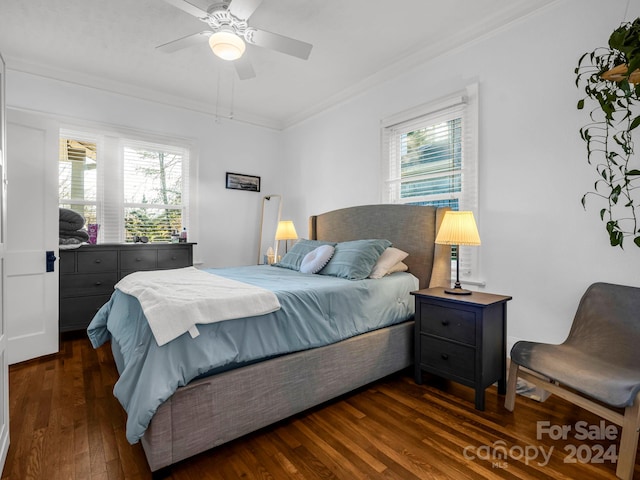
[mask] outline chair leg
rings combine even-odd
[[[506,396],[505,399],[505,408],[509,411],[514,411],[517,382],[519,367],[520,366],[516,363],[512,361],[510,363],[508,376]]]
[[[638,394],[632,406],[626,407],[622,427],[622,433],[621,437],[617,463],[616,476],[621,479],[626,480],[632,480],[634,471],[637,447],[640,428],[640,394]]]

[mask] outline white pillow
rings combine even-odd
[[[373,268],[368,278],[377,279],[381,278],[390,273],[391,269],[408,256],[408,253],[393,247],[387,247],[379,258]]]
[[[321,245],[305,255],[301,262],[299,271],[303,273],[309,273],[314,274],[320,271],[329,261],[334,254],[335,248],[330,245]]]
[[[397,264],[390,269],[387,273],[387,275],[397,272],[403,272],[408,271],[408,266],[403,262],[398,262]]]

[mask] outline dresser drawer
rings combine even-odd
[[[434,373],[442,374],[444,376],[455,376],[473,383],[475,376],[475,350],[474,348],[423,335],[421,338],[421,354],[420,359],[421,365],[426,366]]]
[[[185,248],[177,248],[173,249],[159,249],[157,259],[157,267],[162,269],[175,268],[180,268],[189,266],[193,263],[190,260],[190,251]]]
[[[108,272],[113,272],[117,271],[117,251],[81,251],[77,252],[77,271],[80,273]]]
[[[157,268],[157,249],[147,249],[143,246],[139,248],[135,247],[120,251],[120,270],[126,271],[149,270]]]
[[[109,294],[113,292],[115,283],[117,282],[117,272],[106,272],[102,273],[78,274],[60,275],[60,293],[61,297]]]
[[[429,305],[421,304],[420,309],[420,331],[426,333],[453,340],[470,345],[475,345],[476,340],[476,314],[472,311],[467,311],[459,309],[443,307],[438,305]]]
[[[110,295],[96,295],[92,296],[69,298],[60,303],[59,313],[60,317],[59,322],[60,331],[63,332],[86,329],[96,313],[110,299]]]
[[[59,271],[62,275],[62,273],[71,273],[75,272],[76,265],[75,264],[75,252],[65,251],[60,251],[59,256]]]

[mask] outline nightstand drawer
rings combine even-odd
[[[157,249],[146,249],[143,247],[139,248],[134,246],[130,249],[121,251],[120,256],[120,269],[129,271],[148,270],[157,268]]]
[[[94,252],[90,251],[83,251],[81,252],[77,252],[77,271],[81,273],[108,272],[113,272],[117,271],[117,251],[98,251]]]
[[[95,295],[104,294],[110,294],[114,291],[114,286],[117,281],[117,272],[106,272],[104,273],[81,274],[69,275],[65,275],[60,283],[60,295],[64,297],[73,296]]]
[[[158,268],[164,269],[173,268],[180,268],[189,266],[193,263],[190,260],[189,250],[184,248],[175,248],[173,249],[159,249],[158,251],[157,264]]]
[[[475,345],[476,341],[476,317],[474,312],[462,310],[459,308],[449,308],[436,305],[429,305],[422,303],[420,307],[421,316],[420,321],[420,331],[444,338],[453,340],[470,345]]]
[[[421,336],[421,356],[420,361],[422,366],[428,366],[431,371],[449,376],[452,375],[473,382],[475,375],[475,348],[468,347],[427,336]]]

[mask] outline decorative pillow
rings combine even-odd
[[[408,256],[408,253],[393,247],[389,247],[384,251],[375,264],[368,278],[378,279],[383,277],[388,274],[390,269],[403,260]]]
[[[389,270],[386,275],[389,275],[396,272],[405,272],[409,270],[409,267],[403,262],[399,262]]]
[[[326,266],[318,273],[333,276],[355,280],[359,280],[367,278],[376,262],[385,249],[392,245],[390,241],[381,239],[372,239],[368,240],[359,240],[339,243],[336,245],[334,255]]]
[[[293,246],[290,251],[287,252],[280,262],[273,265],[275,266],[299,271],[302,261],[306,255],[318,247],[324,245],[336,246],[336,242],[327,242],[314,240],[300,239]]]
[[[322,245],[310,252],[303,258],[299,269],[301,273],[309,273],[314,274],[320,271],[329,261],[334,254],[335,248],[331,245]]]

